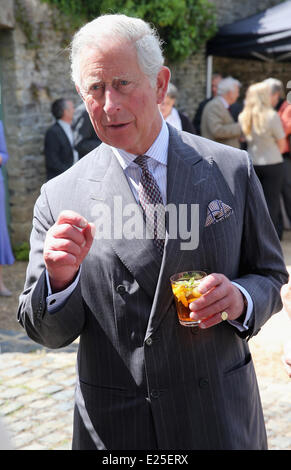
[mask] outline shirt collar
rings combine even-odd
[[[160,164],[167,165],[168,150],[169,136],[169,131],[167,125],[162,117],[162,126],[159,134],[154,142],[145,154],[150,157],[158,163]],[[129,153],[124,150],[113,147],[111,148],[118,160],[124,170],[126,170],[133,162],[137,155]]]
[[[58,119],[57,121],[59,125],[62,125],[60,126],[64,128],[62,129],[66,129],[70,131],[71,131],[71,127],[69,123],[66,122],[61,119]]]

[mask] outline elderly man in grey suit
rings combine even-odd
[[[279,242],[269,216],[262,192],[247,153],[177,130],[165,124],[158,108],[165,96],[171,72],[165,67],[156,32],[146,22],[121,15],[100,16],[81,28],[74,37],[72,45],[72,75],[102,144],[65,173],[44,185],[35,206],[29,263],[25,287],[20,299],[18,318],[32,339],[50,348],[64,347],[79,337],[74,420],[73,449],[111,449],[125,450],[148,449],[265,449],[267,445],[265,428],[257,382],[247,340],[257,333],[270,316],[281,309],[280,290],[287,277]],[[200,287],[202,296],[190,305],[192,318],[202,320],[199,327],[185,327],[179,324],[169,281],[171,274],[200,268],[208,273]],[[165,237],[159,232],[153,207],[167,207]],[[175,215],[188,226],[175,231]],[[153,228],[148,237],[147,223]]]
[[[241,128],[239,123],[235,121],[230,111],[230,106],[235,104],[239,95],[239,90],[240,82],[231,77],[227,77],[219,82],[217,90],[217,96],[206,104],[202,114],[201,123],[201,136],[218,142],[238,148],[240,147]]]

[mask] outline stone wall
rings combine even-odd
[[[73,100],[76,105],[80,102],[70,78],[68,54],[65,48],[70,38],[69,27],[57,11],[39,0],[0,0],[0,55],[3,109],[8,149],[10,154],[10,160],[7,166],[9,178],[9,194],[11,218],[11,233],[13,245],[28,240],[31,227],[33,205],[45,180],[45,172],[43,150],[43,142],[45,130],[53,121],[50,111],[51,102],[60,97],[66,97]],[[205,97],[206,85],[206,72],[205,47],[200,52],[182,64],[170,65],[173,81],[180,91],[179,106],[192,118],[199,103]],[[245,88],[250,81],[256,81],[271,75],[280,78],[285,82],[290,79],[291,64],[278,64],[271,70],[266,64],[254,61],[250,62],[235,60],[216,58],[214,62],[214,70],[240,78]],[[281,2],[274,0],[261,0],[254,2],[250,0],[211,0],[216,6],[219,25],[233,22]]]
[[[41,186],[45,181],[45,171],[43,151],[43,142],[45,131],[53,121],[50,109],[51,104],[56,98],[65,97],[73,100],[77,105],[79,98],[70,79],[68,54],[65,50],[65,40],[63,31],[56,29],[57,20],[56,11],[37,0],[14,0],[15,25],[12,30],[0,30],[0,51],[2,75],[2,102],[7,143],[10,159],[7,166],[8,174],[12,243],[16,244],[27,240],[31,229],[32,210]]]
[[[13,0],[0,0],[0,28],[7,29],[13,28],[15,24]]]

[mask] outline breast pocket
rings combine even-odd
[[[204,264],[207,266],[210,272],[218,272],[223,273],[228,276],[232,273],[236,271],[239,261],[240,256],[241,234],[241,228],[236,219],[234,213],[227,218],[219,221],[203,228],[200,240],[200,252],[202,253],[205,260]]]
[[[213,242],[218,239],[222,237],[226,240],[230,236],[234,236],[237,224],[235,214],[232,212],[228,217],[219,219],[215,222],[214,222],[207,226],[204,226],[203,237],[207,238]]]

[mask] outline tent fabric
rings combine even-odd
[[[207,55],[221,56],[226,57],[283,61],[291,61],[291,1],[289,0],[262,12],[249,17],[221,27],[215,37],[208,41],[207,48]]]

